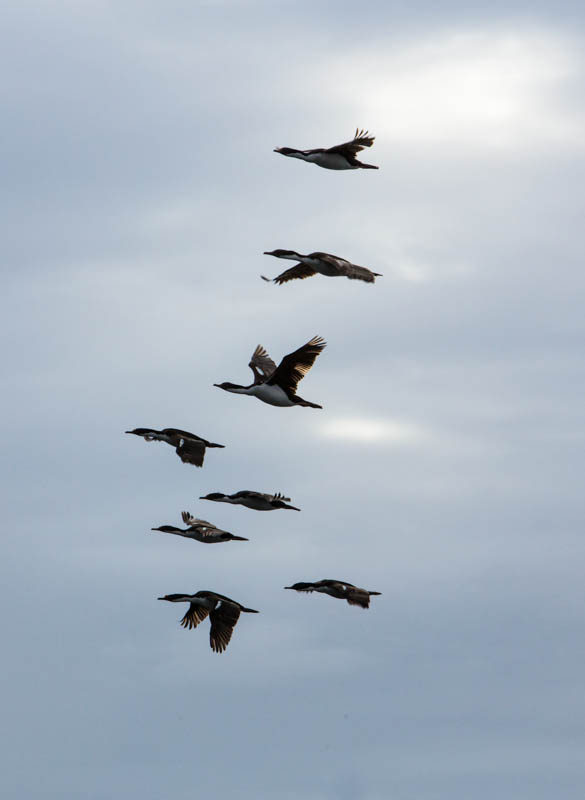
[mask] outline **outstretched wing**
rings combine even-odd
[[[279,285],[295,279],[303,279],[314,276],[318,272],[306,264],[300,263],[288,269],[273,279],[269,279],[262,277],[266,280],[273,282]]]
[[[197,627],[208,616],[209,612],[208,610],[198,605],[191,603],[187,612],[181,620],[180,624],[187,629],[192,629]]]
[[[354,264],[350,264],[343,270],[346,277],[350,279],[361,280],[361,281],[375,283],[375,276],[379,276],[381,274],[375,273],[368,269]]]
[[[353,589],[357,588],[351,583],[335,579],[324,579],[316,582],[315,586],[321,586],[338,587],[344,590],[349,589]]]
[[[367,147],[371,147],[375,141],[375,137],[369,135],[368,131],[356,129],[356,132],[352,141],[348,142],[329,148],[326,152],[333,153],[338,152],[346,154],[349,153],[354,157],[362,150]]]
[[[183,463],[189,463],[199,467],[203,465],[205,450],[205,443],[199,440],[183,438],[181,438],[179,444],[176,448],[176,452]]]
[[[210,528],[214,528],[213,524],[201,519],[196,518],[187,511],[182,511],[181,514],[182,519],[185,524],[191,527],[198,526],[206,526]]]
[[[298,384],[311,368],[318,356],[326,346],[326,342],[319,336],[315,336],[311,340],[294,352],[285,356],[280,363],[271,377],[268,381],[269,384],[276,384],[282,387],[286,391],[294,394]]]
[[[373,272],[367,268],[354,264],[340,257],[325,253],[318,253],[320,260],[332,266],[341,275],[351,279],[361,280],[367,282],[375,282],[375,277],[382,275]]]
[[[254,376],[254,385],[262,383],[273,374],[276,369],[276,364],[270,357],[265,349],[262,345],[258,345],[253,353],[248,366],[252,369]]]
[[[369,594],[366,590],[354,587],[352,587],[347,589],[346,594],[346,599],[349,605],[356,605],[366,609],[369,608],[370,602],[370,598]]]
[[[210,633],[210,645],[213,651],[219,653],[223,652],[229,644],[233,630],[240,616],[240,608],[232,603],[222,601],[217,606],[210,614],[210,620],[211,624]]]
[[[193,517],[187,512],[182,512],[182,517],[185,523],[187,524],[192,528],[196,529],[197,533],[204,537],[211,536],[218,534],[225,533],[212,524],[204,520]]]
[[[186,525],[191,526],[195,523],[195,518],[187,511],[183,511],[182,510],[181,515],[183,521]]]

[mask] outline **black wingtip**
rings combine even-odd
[[[262,275],[259,276],[265,281],[268,282],[272,282],[272,279],[270,279]]]

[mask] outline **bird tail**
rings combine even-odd
[[[235,535],[232,535],[231,539],[235,540],[246,541],[250,541],[247,538]]]
[[[361,168],[374,169],[379,169],[379,167],[378,166],[366,164],[358,161],[354,162]]]
[[[214,443],[208,443],[206,446],[209,448],[225,448],[225,446],[220,444]]]
[[[259,613],[258,611],[250,608],[242,607],[241,607],[240,611],[251,613]]]
[[[303,400],[299,405],[301,405],[305,407],[308,407],[320,409],[324,408],[321,405],[313,403],[312,402]]]

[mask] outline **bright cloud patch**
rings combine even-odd
[[[569,93],[583,77],[583,65],[576,46],[571,40],[535,33],[505,33],[493,31],[479,33],[465,32],[435,37],[390,49],[386,52],[360,53],[348,61],[347,54],[339,67],[337,85],[342,86],[344,97],[355,95],[357,101],[356,118],[372,124],[379,139],[386,137],[395,144],[456,144],[463,148],[512,149],[528,152],[545,147],[568,146],[582,148],[584,143],[585,116],[577,111]]]
[[[380,442],[413,443],[427,437],[423,429],[411,423],[392,420],[376,420],[357,418],[338,418],[328,422],[320,429],[327,438],[342,439],[360,442]]]

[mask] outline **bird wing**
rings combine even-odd
[[[262,345],[258,345],[253,353],[248,366],[252,369],[254,376],[254,385],[262,383],[272,375],[276,369],[276,365]]]
[[[203,465],[205,450],[205,443],[199,440],[187,438],[181,438],[177,447],[176,448],[176,452],[183,463],[189,463],[199,467]]]
[[[196,518],[191,515],[190,512],[186,511],[182,511],[181,514],[182,519],[184,523],[190,526],[193,526],[196,521],[197,521]]]
[[[370,600],[369,594],[366,590],[354,587],[346,589],[346,599],[349,605],[357,605],[363,608],[369,608]]]
[[[223,652],[226,648],[230,641],[234,627],[239,619],[240,613],[240,608],[232,603],[222,600],[210,614],[210,620],[211,624],[210,633],[210,644],[213,651],[219,653]]]
[[[352,589],[357,588],[351,583],[335,579],[324,579],[319,581],[314,585],[319,586],[327,586],[331,587],[335,586],[344,589]]]
[[[375,137],[369,135],[368,131],[356,129],[356,132],[352,141],[341,144],[327,149],[327,153],[336,153],[349,154],[354,157],[362,150],[367,147],[371,147],[375,141]]]
[[[380,275],[366,268],[354,264],[350,264],[344,268],[343,273],[350,279],[361,280],[365,282],[370,282],[374,283],[376,275]]]
[[[355,279],[373,283],[379,274],[375,273],[368,269],[350,262],[340,257],[325,253],[320,252],[313,254],[322,261],[330,265],[342,275],[350,279]]]
[[[218,528],[213,524],[203,520],[191,517],[190,520],[190,526],[196,530],[202,537],[210,537],[218,534],[227,533]]]
[[[308,342],[292,353],[285,356],[273,374],[268,381],[269,384],[276,384],[282,387],[286,391],[294,394],[298,384],[311,368],[318,356],[325,347],[326,343],[321,337],[315,336]]]
[[[200,437],[190,432],[184,430],[171,428],[166,428],[159,432],[170,437],[173,436],[177,438],[177,439],[182,438],[190,439],[194,440],[205,441]]]
[[[286,270],[271,281],[279,285],[295,279],[304,279],[316,275],[317,271],[305,264],[300,263]]]
[[[207,609],[201,606],[191,603],[188,610],[182,619],[180,623],[184,628],[189,629],[196,628],[208,616],[209,612]]]

